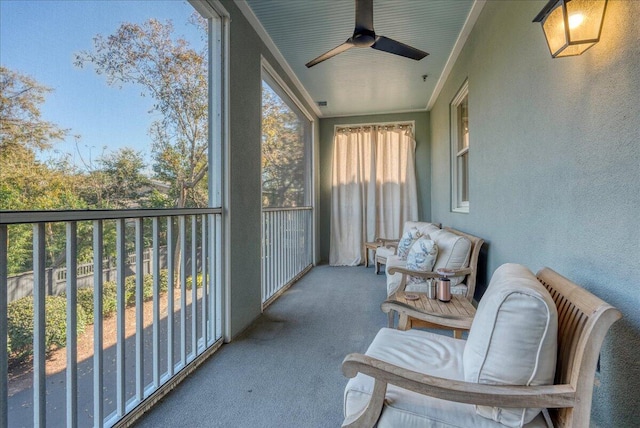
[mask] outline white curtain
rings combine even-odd
[[[364,262],[363,243],[381,237],[390,239],[399,237],[404,223],[409,220],[417,220],[418,211],[415,172],[415,142],[412,125],[378,125],[338,128],[334,136],[332,179],[331,236],[330,247],[330,264],[354,266]]]

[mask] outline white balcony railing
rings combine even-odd
[[[262,301],[265,306],[278,296],[280,292],[299,278],[312,266],[313,260],[312,236],[313,212],[312,207],[300,207],[298,208],[263,208],[262,218]]]
[[[0,426],[111,426],[126,419],[134,409],[153,404],[163,391],[219,346],[221,335],[221,298],[220,253],[221,209],[172,209],[161,210],[0,212],[0,351]],[[32,355],[19,364],[13,364],[17,343],[7,343],[8,331],[15,328],[14,303],[8,300],[8,256],[12,250],[12,228],[32,226],[33,274],[31,289],[25,290],[33,311],[32,349],[26,348]],[[64,242],[66,277],[66,343],[63,350],[48,346],[53,327],[48,323],[55,308],[48,306],[46,280],[47,243],[52,241],[52,231],[59,229],[63,223],[66,236],[56,238]],[[87,288],[92,289],[91,320],[82,318],[85,313],[78,299],[78,262],[88,257],[92,260],[93,281]],[[115,257],[115,314],[104,316],[108,285],[103,276],[103,261],[108,256]],[[62,370],[47,370],[53,363],[52,353],[63,359]],[[144,271],[145,250],[151,255],[151,276]],[[23,373],[20,383],[15,380],[14,369]],[[86,322],[87,328],[83,335],[78,334]],[[161,258],[167,269],[161,271]],[[136,257],[128,257],[131,249]]]

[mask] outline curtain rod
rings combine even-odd
[[[396,128],[402,130],[408,128],[413,130],[414,124],[412,123],[400,123],[376,124],[358,125],[350,126],[336,127],[336,132],[350,132],[363,130],[375,128],[376,129],[382,129],[387,130]]]

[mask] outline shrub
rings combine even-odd
[[[91,323],[95,322],[93,308],[94,310],[94,290],[90,286],[85,288],[82,288],[77,291],[77,297],[78,305],[83,308],[88,322]],[[103,317],[108,317],[116,311],[117,302],[116,297],[116,284],[112,282],[105,282],[103,285]]]
[[[13,301],[8,306],[8,341],[10,341],[14,359],[23,359],[33,353],[34,304],[32,295]],[[48,354],[55,347],[64,347],[66,343],[66,298],[62,296],[45,296],[45,349]],[[86,316],[82,307],[78,305],[77,314],[77,334],[83,333],[86,325]]]
[[[103,317],[107,317],[116,312],[117,308],[117,287],[116,282],[108,281],[103,284]],[[93,305],[94,292],[92,287],[84,288],[78,290],[78,305],[82,306],[89,322],[94,322]],[[130,276],[125,279],[125,302],[126,306],[135,305],[135,295],[136,289],[135,276]],[[143,282],[143,297],[145,301],[153,297],[153,275],[145,275]],[[160,291],[163,292],[168,289],[167,280],[168,282],[168,270],[160,270]]]
[[[200,273],[198,273],[196,277],[196,284],[197,288],[201,288],[202,286],[202,274]],[[189,291],[192,287],[192,281],[193,281],[191,276],[188,276],[186,282],[187,288]]]

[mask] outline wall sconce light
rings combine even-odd
[[[542,27],[548,44],[549,49],[553,58],[560,57],[579,55],[599,41],[606,7],[607,0],[550,0],[532,22],[541,22]]]

